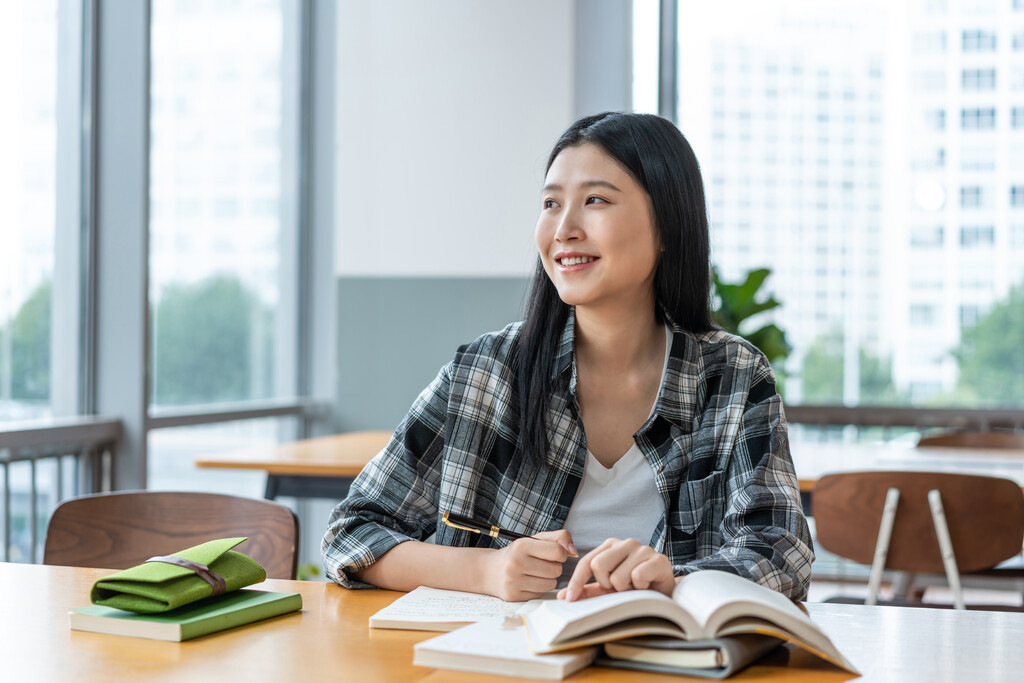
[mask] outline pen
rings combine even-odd
[[[442,513],[442,522],[446,525],[455,528],[471,532],[496,538],[502,538],[512,541],[524,538],[530,538],[530,536],[502,529],[494,525],[487,524],[476,521],[464,516],[446,511]],[[578,555],[570,555],[570,557],[578,557]]]

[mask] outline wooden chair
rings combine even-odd
[[[867,604],[874,604],[883,569],[917,573],[946,573],[957,606],[963,607],[960,574],[990,569],[1021,552],[1024,539],[1024,495],[1019,485],[1009,479],[949,473],[876,471],[826,475],[817,482],[812,497],[818,544],[831,552],[859,563],[872,565]],[[1006,606],[989,606],[976,609],[1002,609]],[[941,547],[947,538],[945,558]],[[933,606],[916,601],[915,606]]]
[[[49,522],[44,548],[43,564],[123,569],[136,565],[155,555],[164,555],[218,538],[245,536],[249,539],[234,548],[258,561],[266,570],[269,578],[295,579],[297,567],[299,530],[297,516],[287,507],[271,501],[210,493],[182,492],[130,491],[82,496],[65,500],[58,505]]]
[[[1024,433],[1005,431],[955,431],[922,437],[918,441],[918,447],[951,447],[989,449],[1014,449],[1024,451]]]

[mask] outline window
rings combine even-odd
[[[1011,109],[1011,124],[1013,129],[1024,129],[1024,107],[1020,106],[1016,106]]]
[[[966,304],[960,306],[960,326],[963,328],[968,328],[975,325],[980,316],[980,307],[976,305]]]
[[[286,278],[296,276],[293,268],[280,257],[296,224],[281,210],[290,187],[282,169],[293,132],[285,126],[284,0],[243,0],[232,3],[183,3],[172,0],[152,1],[150,205],[168,209],[150,214],[150,406],[157,414],[177,406],[224,404],[296,396],[294,355],[280,354],[279,347],[290,348],[296,305]],[[273,443],[278,437],[275,420],[254,431],[241,425],[160,429],[150,433],[150,486],[187,488],[187,478],[195,476],[182,454],[197,451],[220,438]],[[174,108],[157,104],[176,101]]]
[[[935,305],[918,303],[910,305],[910,311],[909,318],[911,325],[921,327],[934,325],[936,321],[936,309]]]
[[[945,109],[930,109],[925,111],[925,125],[929,128],[937,131],[941,131],[945,129],[946,114]]]
[[[632,102],[635,111],[649,113],[658,113],[658,86],[657,82],[658,66],[658,40],[650,41],[645,40],[645,35],[657,35],[659,28],[658,3],[653,0],[636,0],[632,3],[633,14],[632,18],[633,38]]]
[[[913,49],[916,53],[925,55],[930,54],[940,54],[946,52],[946,33],[942,31],[915,32],[913,39]]]
[[[911,233],[911,246],[916,247],[941,247],[943,243],[943,238],[944,228],[940,225],[935,226],[923,226],[915,227]]]
[[[983,30],[964,30],[962,33],[962,48],[963,52],[991,52],[996,50],[996,32]]]
[[[1010,206],[1016,208],[1024,207],[1024,185],[1016,185],[1010,187]]]
[[[0,61],[0,89],[5,95],[0,114],[0,219],[0,422],[30,419],[77,412],[77,406],[60,400],[72,378],[53,374],[54,323],[53,304],[54,277],[64,275],[56,270],[58,221],[63,230],[74,227],[74,212],[62,214],[60,205],[73,202],[68,187],[58,186],[58,155],[66,159],[68,138],[58,134],[58,97],[59,71],[68,51],[57,42],[61,21],[57,0],[44,0],[37,2],[19,2],[10,7],[5,4],[4,20],[0,22],[0,40],[5,58]],[[77,336],[77,329],[68,329],[61,332]],[[64,94],[73,97],[70,86]]]
[[[967,248],[990,247],[994,245],[994,226],[989,225],[977,226],[979,225],[961,226],[960,235],[960,245]]]
[[[928,147],[915,150],[911,163],[914,170],[926,170],[943,168],[945,164],[945,149],[941,147],[936,148],[932,147]]]
[[[280,170],[266,177],[259,170],[265,165],[278,166],[282,157],[281,3],[247,2],[248,7],[155,0],[152,12],[152,100],[187,102],[186,108],[152,108],[151,205],[168,207],[167,213],[150,212],[153,245],[166,245],[150,251],[152,340],[151,399],[154,406],[201,404],[257,399],[294,394],[274,388],[275,329],[281,295],[278,258],[283,216],[254,210],[259,205],[279,206],[282,190]],[[184,148],[176,143],[180,137],[198,141]],[[193,69],[173,68],[176,64],[207,65]],[[277,70],[256,67],[276,62]]]
[[[199,488],[259,495],[261,478],[227,477],[201,485],[190,455],[305,436],[321,403],[310,398],[334,373],[303,373],[334,351],[334,311],[329,258],[304,258],[317,242],[330,243],[329,209],[297,190],[333,157],[315,149],[300,164],[298,126],[309,110],[299,91],[324,93],[324,101],[334,99],[334,65],[314,54],[300,60],[301,0],[158,0],[118,3],[116,11],[98,12],[98,2],[15,0],[5,3],[0,29],[0,91],[7,95],[0,110],[0,408],[0,430],[12,419],[96,414],[110,417],[68,427],[39,422],[35,434],[54,433],[47,446],[0,456],[0,526],[9,525],[11,541],[0,557],[40,561],[41,546],[33,550],[30,529],[42,530],[55,501],[91,486]],[[107,445],[114,439],[120,419],[124,434],[107,466],[74,468],[77,450],[94,448],[97,430]],[[218,350],[218,367],[198,368],[193,357],[218,335],[229,346]],[[327,4],[312,31],[323,40],[336,15]],[[239,397],[275,399],[253,405],[225,404]],[[306,321],[317,319],[321,333],[311,342]],[[296,226],[300,207],[311,216],[300,233]],[[318,139],[330,138],[330,124],[320,123]],[[250,336],[219,333],[243,325]],[[7,464],[7,456],[34,458]]]
[[[1024,224],[1014,224],[1010,226],[1010,247],[1024,247]]]
[[[990,91],[995,89],[996,85],[996,69],[964,69],[962,72],[962,77],[961,81],[963,89],[969,91]]]
[[[992,194],[990,189],[977,186],[967,186],[961,188],[961,208],[970,209],[991,208],[991,198]]]
[[[1016,170],[1024,167],[1024,136],[1010,126],[1020,125],[1024,103],[1015,92],[1024,28],[1006,20],[1009,1],[876,3],[869,14],[861,3],[810,3],[799,0],[732,0],[679,15],[677,37],[699,34],[702,40],[677,40],[676,82],[679,127],[692,143],[701,163],[713,165],[715,179],[706,186],[709,206],[714,207],[713,259],[726,281],[736,281],[757,267],[771,268],[770,287],[782,306],[764,316],[782,327],[794,349],[784,366],[795,403],[812,400],[805,381],[808,357],[841,369],[851,350],[880,339],[873,353],[892,359],[892,371],[879,382],[890,390],[859,390],[842,398],[851,404],[882,400],[910,402],[943,393],[942,400],[959,401],[956,350],[960,349],[959,305],[969,303],[988,316],[1012,275],[1024,268],[1024,247],[1012,245],[1010,222],[1021,224],[1022,208],[1006,211],[1008,189],[1021,183]],[[841,354],[824,352],[841,307],[841,327],[858,335]],[[974,287],[980,276],[961,281],[959,265],[983,264],[993,287]],[[772,253],[749,242],[754,234],[768,244],[808,244],[795,253]],[[906,84],[895,107],[885,94]],[[736,16],[757,14],[758,22],[737,22]],[[919,342],[926,337],[934,349],[921,354]],[[972,298],[966,301],[959,290],[969,284]],[[770,83],[764,73],[767,63],[774,64]],[[1024,395],[1007,401],[1024,406]]]
[[[961,3],[960,9],[963,14],[968,15],[990,14],[997,12],[1006,0],[971,0]]]
[[[1024,50],[1024,31],[1015,31],[1012,36],[1012,47],[1014,51],[1020,51]]]
[[[966,108],[961,110],[961,128],[965,130],[989,130],[995,127],[995,108]]]
[[[960,150],[961,156],[961,168],[964,170],[994,170],[996,165],[997,153],[997,149],[995,145],[979,143],[975,144],[966,144],[962,146]]]
[[[916,72],[913,78],[913,86],[916,91],[925,92],[935,92],[944,91],[946,86],[946,72],[942,70],[929,69]]]

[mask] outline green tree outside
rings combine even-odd
[[[959,363],[959,377],[954,396],[943,397],[943,403],[955,398],[959,404],[983,406],[1021,406],[1024,402],[1024,284],[1012,288],[1006,299],[998,303],[972,327],[963,331],[960,344],[951,352]]]
[[[809,404],[841,404],[843,400],[844,362],[844,336],[840,329],[833,330],[814,341],[804,358],[801,375],[802,379],[803,402]],[[896,391],[892,380],[891,361],[881,358],[860,347],[859,352],[860,375],[859,380],[859,403],[863,405],[890,405],[909,403],[909,397]]]
[[[31,402],[48,402],[50,397],[51,377],[50,368],[51,354],[50,350],[52,282],[48,279],[40,283],[21,306],[6,330],[10,337],[10,380],[10,396],[12,400]]]
[[[157,405],[179,405],[239,401],[269,397],[272,391],[273,312],[235,276],[216,275],[195,283],[172,285],[166,288],[153,309],[151,344],[152,379],[150,400]]]

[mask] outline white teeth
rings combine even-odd
[[[592,262],[596,259],[593,257],[571,257],[565,258],[559,260],[560,264],[566,267],[570,266],[579,265]]]

